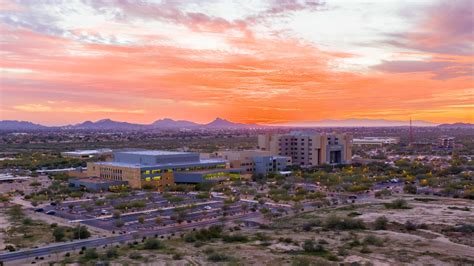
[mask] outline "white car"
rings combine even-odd
[[[205,210],[211,210],[212,208],[212,207],[207,205],[207,206],[204,207]]]

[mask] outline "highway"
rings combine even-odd
[[[63,243],[59,243],[33,249],[16,251],[0,254],[0,265],[3,265],[1,263],[34,257],[38,257],[63,252],[79,250],[83,247],[92,248],[119,242],[121,243],[129,241],[134,241],[135,239],[139,239],[146,236],[164,235],[197,227],[203,227],[221,223],[220,219],[215,219],[213,220],[203,221],[187,224],[178,225],[173,227],[159,229],[150,231],[132,232],[127,234],[116,236],[92,239],[81,240]],[[228,217],[227,220],[232,220],[253,218],[261,215],[257,212],[252,212],[244,214]]]

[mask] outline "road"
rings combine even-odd
[[[83,247],[92,248],[119,242],[119,243],[136,240],[138,235],[138,239],[144,236],[164,235],[180,231],[197,227],[202,227],[222,223],[219,219],[215,220],[202,221],[194,223],[178,225],[173,227],[165,228],[149,231],[141,231],[140,233],[134,232],[122,235],[102,238],[81,240],[72,242],[54,244],[33,249],[12,252],[0,254],[0,263],[12,261],[34,257],[47,255],[70,251],[79,250]],[[231,217],[227,217],[227,220],[232,220],[252,218],[256,217],[260,215],[257,211]]]

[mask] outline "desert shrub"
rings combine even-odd
[[[222,228],[221,226],[214,225],[205,230],[205,228],[198,230],[199,231],[189,233],[185,235],[184,240],[187,242],[204,241],[208,241],[217,238],[221,238]]]
[[[321,239],[317,241],[319,242],[318,243],[322,245],[325,245],[330,243],[326,241],[327,240]]]
[[[119,257],[119,256],[117,248],[113,247],[111,248],[109,248],[106,252],[106,257],[110,259]]]
[[[288,244],[293,242],[294,241],[290,238],[285,238],[282,237],[278,238],[278,240],[279,242],[288,243]]]
[[[317,244],[312,240],[305,240],[302,247],[305,252],[311,253],[315,253],[324,252],[325,250],[323,246],[319,244]]]
[[[474,224],[464,224],[457,226],[451,229],[450,231],[460,232],[465,233],[474,233]]]
[[[360,252],[365,254],[372,253],[372,251],[368,248],[369,247],[365,245],[361,248]]]
[[[248,237],[243,235],[238,234],[235,234],[231,235],[224,235],[222,238],[223,241],[226,242],[246,242],[248,241]]]
[[[116,220],[115,222],[115,226],[119,228],[123,227],[125,224],[122,220]]]
[[[11,220],[16,222],[17,221],[23,219],[24,215],[22,208],[20,205],[14,205],[8,209],[7,214],[10,216]]]
[[[466,206],[467,207],[461,207],[463,208],[454,206],[450,206],[447,208],[453,210],[468,211],[469,213],[470,209],[470,208]]]
[[[397,199],[389,203],[385,203],[384,206],[388,209],[409,209],[412,207],[409,207],[406,201],[407,200],[401,199]]]
[[[418,229],[426,229],[424,230],[429,229],[428,225],[424,223],[421,223],[423,224],[419,224],[418,227],[417,225]]]
[[[365,237],[363,241],[364,244],[367,245],[382,246],[384,240],[373,235],[369,235]]]
[[[119,211],[114,211],[112,217],[115,219],[119,219],[121,216],[121,212]]]
[[[362,215],[362,213],[358,212],[351,212],[347,215],[350,217],[354,217]]]
[[[426,202],[436,201],[439,199],[429,198],[414,198],[415,201]]]
[[[160,249],[164,247],[162,243],[157,239],[151,238],[149,238],[145,240],[144,247],[145,249],[152,250]]]
[[[229,261],[233,259],[233,258],[227,255],[218,253],[212,253],[208,256],[208,260],[214,262],[218,262]]]
[[[326,220],[324,224],[324,228],[326,229],[341,230],[350,230],[361,229],[365,229],[365,225],[363,221],[358,219],[346,218],[338,217],[340,216],[330,215]]]
[[[377,198],[386,196],[390,196],[392,194],[390,190],[386,189],[381,190],[374,193],[376,194],[374,196]]]
[[[315,220],[304,224],[303,225],[302,227],[303,231],[311,231],[312,228],[318,226],[322,225],[320,220]]]
[[[380,216],[375,220],[374,227],[375,230],[385,230],[387,229],[388,219],[384,216]]]
[[[137,252],[133,252],[129,254],[129,258],[131,259],[135,259],[134,260],[142,258],[141,254]]]
[[[175,260],[180,260],[184,257],[179,253],[175,253],[174,255],[173,253],[172,259]]]
[[[413,231],[417,229],[417,225],[410,221],[406,221],[405,225],[404,223],[404,228],[409,231]]]
[[[12,252],[16,250],[16,248],[12,245],[6,245],[5,248],[5,250],[9,250],[7,251]]]
[[[99,255],[96,250],[97,249],[89,249],[85,250],[83,257],[83,260],[87,260],[85,261],[97,259],[99,256]]]
[[[24,218],[22,221],[22,224],[25,225],[31,225],[33,224],[33,220],[32,219],[27,217],[28,218]]]
[[[346,256],[348,255],[348,251],[343,247],[340,247],[338,250],[338,255],[341,256]]]
[[[406,184],[403,189],[405,193],[410,194],[415,194],[417,193],[417,189],[415,185],[411,184]]]
[[[259,232],[258,232],[255,235],[255,239],[259,241],[267,241],[271,240],[271,236],[270,238],[267,234]]]

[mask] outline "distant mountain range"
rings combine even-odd
[[[343,120],[325,120],[313,121],[291,122],[281,124],[277,124],[277,126],[296,127],[390,127],[409,126],[409,121],[388,120],[384,119],[347,119]],[[436,126],[436,124],[430,122],[419,120],[412,121],[412,125],[418,127],[423,127]]]
[[[139,124],[116,121],[109,119],[103,119],[95,122],[87,121],[78,124],[62,126],[50,127],[26,121],[6,120],[0,121],[0,130],[7,130],[11,131],[26,130],[65,129],[100,130],[142,130],[146,129],[199,128],[211,128],[215,129],[222,128],[245,128],[266,127],[270,126],[279,127],[390,127],[409,126],[409,121],[399,121],[380,119],[357,119],[335,120],[306,121],[302,122],[291,122],[282,124],[264,125],[235,123],[221,118],[217,118],[211,122],[206,124],[199,124],[194,122],[183,120],[176,120],[165,118],[156,121],[150,124]],[[429,127],[436,126],[440,128],[474,128],[474,124],[464,123],[445,124],[437,125],[433,123],[419,120],[412,121],[413,126],[420,127]]]
[[[26,121],[7,120],[3,120],[1,121],[0,122],[0,130],[35,130],[46,129],[49,127],[41,125]]]
[[[131,129],[129,130],[136,129],[140,129],[146,127],[147,125],[129,123],[127,122],[121,122],[115,121],[108,119],[104,119],[94,122],[90,121],[86,121],[82,123],[74,125],[69,125],[62,128],[73,129],[88,129],[92,130],[97,129]]]
[[[470,129],[474,129],[474,124],[466,123],[454,123],[452,124],[441,124],[437,126],[440,128],[453,128]]]
[[[221,118],[217,118],[211,122],[206,124],[199,124],[194,122],[183,120],[176,120],[165,118],[156,121],[150,124],[139,124],[116,121],[109,119],[104,119],[94,122],[90,121],[86,121],[82,123],[71,125],[51,127],[40,125],[25,121],[7,120],[0,121],[0,130],[33,130],[56,129],[66,129],[89,130],[141,130],[145,129],[174,128],[238,128],[264,127],[263,126],[254,124],[249,124],[235,123]]]

